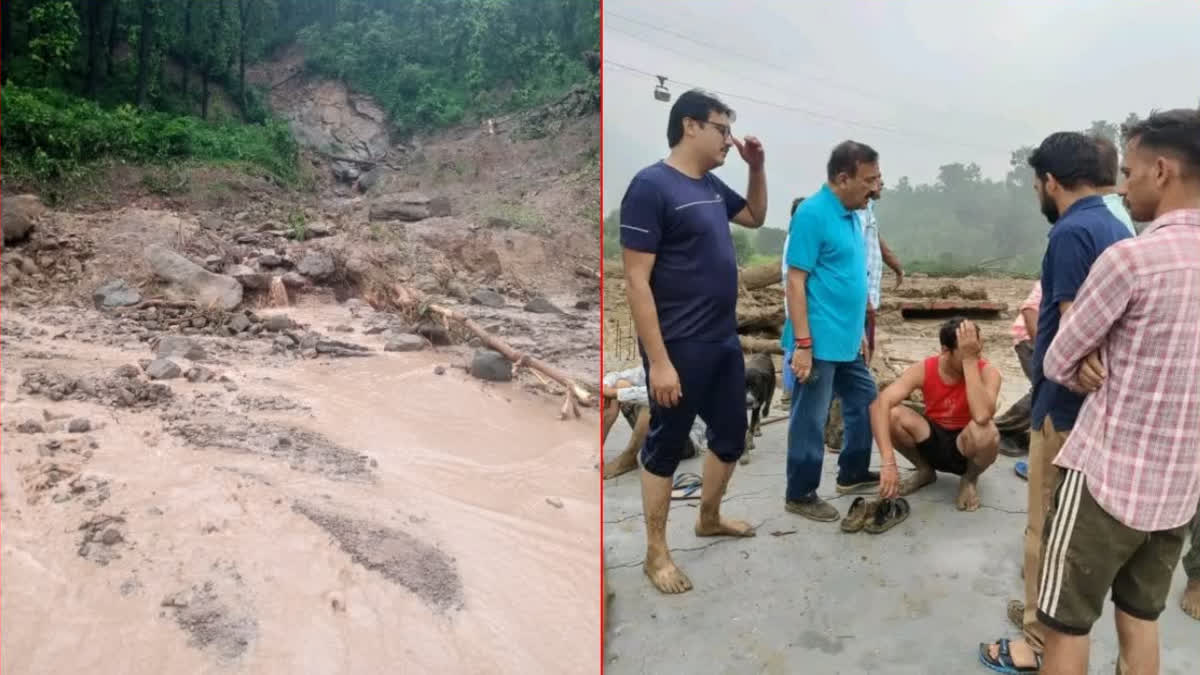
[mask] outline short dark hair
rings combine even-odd
[[[736,115],[732,109],[714,96],[700,89],[692,89],[680,95],[670,110],[667,131],[667,138],[669,147],[673,148],[682,140],[684,131],[683,119],[688,118],[702,122],[708,120],[709,115],[714,113],[727,115],[732,122]]]
[[[1131,125],[1123,125],[1122,131],[1126,141],[1138,140],[1139,145],[1173,154],[1183,161],[1186,175],[1192,178],[1200,178],[1200,110],[1184,109],[1176,109],[1168,111],[1154,112],[1146,119]]]
[[[793,200],[791,207],[790,215],[794,215],[797,208],[805,199],[804,197],[798,197]]]
[[[1096,187],[1110,187],[1117,186],[1120,160],[1118,149],[1114,142],[1106,136],[1097,134],[1092,137],[1099,151],[1100,171],[1099,178],[1100,182]]]
[[[1048,136],[1030,156],[1028,161],[1038,178],[1045,182],[1047,175],[1053,175],[1056,180],[1067,189],[1074,189],[1083,185],[1094,187],[1104,186],[1102,172],[1100,149],[1094,139],[1080,132],[1058,132]]]
[[[946,321],[941,327],[939,331],[939,340],[942,347],[950,352],[958,348],[957,331],[960,325],[965,321],[965,317],[957,316]],[[975,330],[979,331],[978,325]]]
[[[844,141],[836,146],[832,152],[827,167],[827,176],[830,181],[836,180],[837,175],[844,172],[852,177],[856,176],[858,165],[863,164],[877,163],[879,156],[873,148],[864,144],[852,141]]]

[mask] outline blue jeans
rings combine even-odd
[[[877,396],[876,384],[862,357],[850,362],[814,360],[809,378],[803,383],[797,382],[792,395],[788,434],[786,499],[790,501],[815,495],[821,479],[823,460],[825,455],[824,432],[833,395],[837,395],[842,402],[845,446],[839,456],[838,483],[849,484],[862,479],[869,471],[872,443],[869,415],[869,406]]]

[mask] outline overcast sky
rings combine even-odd
[[[615,210],[633,173],[667,154],[666,125],[670,104],[653,100],[654,78],[628,69],[667,76],[673,97],[696,84],[717,92],[738,113],[733,133],[757,135],[766,148],[769,201],[768,225],[785,228],[791,197],[810,194],[820,186],[830,148],[848,138],[868,143],[881,152],[881,167],[888,186],[907,174],[914,183],[934,181],[939,165],[958,161],[979,163],[986,177],[1001,178],[1007,171],[1011,149],[1036,144],[1051,131],[1086,128],[1094,120],[1122,121],[1132,111],[1144,116],[1153,108],[1194,107],[1200,99],[1200,5],[1196,0],[1056,0],[1052,2],[929,0],[880,1],[760,0],[604,0],[604,212]],[[718,175],[741,193],[746,187],[746,167],[734,149]]]

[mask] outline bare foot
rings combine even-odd
[[[915,492],[921,488],[936,481],[937,477],[935,472],[930,468],[922,469],[918,468],[915,472],[909,475],[901,481],[899,488],[899,492],[901,496],[906,496]]]
[[[722,536],[753,537],[756,533],[753,527],[745,521],[720,518],[717,523],[707,523],[698,519],[695,529],[696,536],[705,537]]]
[[[605,464],[603,468],[603,479],[609,479],[627,473],[637,468],[637,458],[635,453],[624,453],[613,460]]]
[[[1194,619],[1200,620],[1200,579],[1189,580],[1182,597],[1180,605],[1185,614]]]
[[[655,587],[661,592],[667,594],[675,594],[687,592],[692,589],[692,582],[675,564],[668,553],[658,555],[648,552],[644,565],[645,573]]]
[[[968,479],[964,477],[960,481],[958,495],[956,501],[956,507],[961,511],[975,511],[981,506],[975,479]]]

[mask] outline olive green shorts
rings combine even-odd
[[[1042,538],[1042,570],[1039,587],[1037,617],[1049,628],[1069,635],[1086,635],[1102,612],[1104,599],[1110,588],[1113,603],[1120,610],[1138,619],[1154,622],[1165,608],[1174,569],[1179,561],[1188,528],[1187,524],[1168,530],[1145,532],[1130,528],[1114,518],[1095,502],[1087,486],[1085,476],[1078,471],[1064,470],[1060,475],[1051,507],[1048,511]]]

